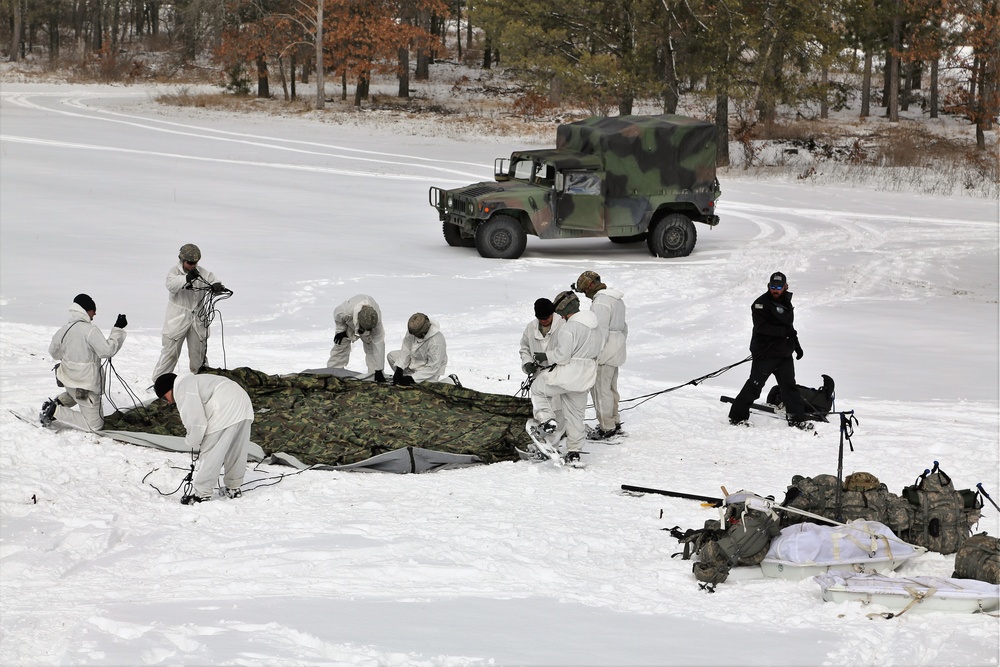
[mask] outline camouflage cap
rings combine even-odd
[[[430,328],[430,321],[427,315],[417,312],[410,317],[407,324],[407,329],[410,334],[418,338],[425,337]]]
[[[367,331],[373,330],[377,325],[379,320],[377,311],[371,305],[363,305],[358,312],[357,321],[358,328]]]
[[[179,251],[179,260],[191,263],[197,263],[201,258],[201,251],[197,245],[191,243],[182,245]]]
[[[565,291],[558,294],[554,301],[554,310],[557,315],[564,317],[574,314],[580,311],[580,305],[579,300],[575,293],[571,291]]]

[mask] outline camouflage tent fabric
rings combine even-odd
[[[484,463],[518,459],[515,447],[526,449],[529,441],[523,426],[532,413],[528,399],[485,393],[441,383],[399,387],[321,374],[270,375],[245,367],[232,370],[209,369],[204,371],[233,379],[249,393],[256,414],[250,438],[268,454],[286,453],[306,464],[347,465],[409,446],[442,452],[476,456]],[[186,434],[175,406],[156,400],[148,406],[126,412],[116,412],[106,418],[105,430],[134,431],[179,436]]]

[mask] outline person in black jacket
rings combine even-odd
[[[756,299],[751,307],[753,326],[750,348],[753,357],[749,378],[733,401],[729,416],[730,423],[734,425],[748,425],[750,404],[758,399],[769,376],[774,375],[786,408],[787,419],[790,426],[803,427],[805,420],[803,400],[797,388],[792,354],[798,360],[804,356],[794,325],[794,311],[786,277],[782,272],[776,272],[771,275],[767,292]]]

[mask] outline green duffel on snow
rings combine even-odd
[[[993,584],[1000,584],[1000,538],[988,536],[984,531],[967,539],[956,554],[953,578],[974,579]]]

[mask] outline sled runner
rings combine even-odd
[[[823,590],[823,600],[832,602],[859,601],[865,604],[876,603],[900,614],[906,611],[942,611],[966,613],[985,612],[995,612],[1000,606],[1000,586],[975,580],[928,576],[907,577],[892,577],[880,574],[864,574],[835,570],[814,577]]]

